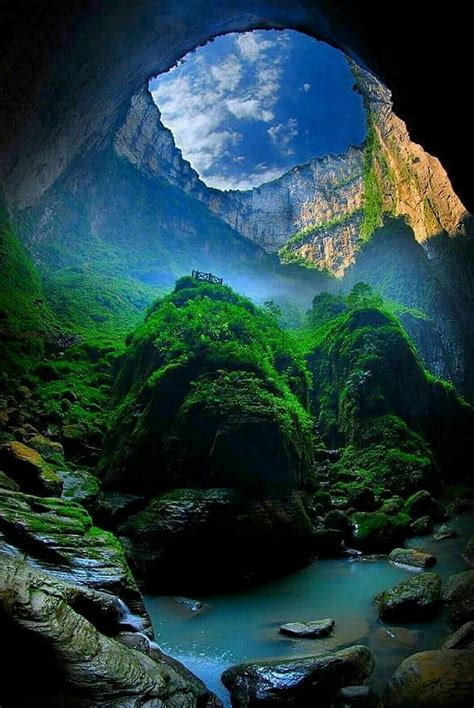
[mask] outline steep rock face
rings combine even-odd
[[[426,152],[421,146],[411,141],[406,125],[393,111],[392,97],[390,91],[370,73],[352,63],[357,88],[362,94],[369,117],[369,122],[375,133],[374,138],[376,145],[372,155],[372,166],[377,180],[382,202],[382,209],[395,215],[407,215],[418,242],[423,243],[432,237],[443,232],[453,236],[462,230],[463,221],[468,214],[466,209],[454,191],[448,176],[440,161]]]

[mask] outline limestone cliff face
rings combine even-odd
[[[468,212],[454,191],[448,176],[440,161],[426,152],[421,146],[411,141],[406,125],[392,110],[392,99],[390,91],[370,73],[351,63],[357,87],[364,99],[365,106],[368,112],[369,122],[374,132],[374,148],[372,156],[372,166],[378,183],[383,211],[391,213],[396,216],[406,215],[419,243],[424,243],[433,236],[445,232],[451,237],[461,232]]]
[[[369,133],[364,147],[350,147],[343,155],[328,155],[292,169],[277,179],[248,191],[221,191],[207,187],[176,146],[171,132],[161,124],[159,111],[148,92],[143,91],[133,98],[128,112],[115,137],[115,151],[141,170],[163,178],[205,204],[207,208],[236,231],[270,252],[279,252],[286,262],[306,262],[341,276],[354,261],[361,241],[370,237],[371,230],[382,223],[383,214],[406,215],[418,241],[428,247],[429,238],[444,232],[453,237],[462,230],[467,211],[453,190],[448,177],[440,162],[411,141],[405,124],[393,112],[390,92],[371,74],[353,65],[358,89],[363,95],[368,117]]]

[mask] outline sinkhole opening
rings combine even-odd
[[[189,53],[167,72],[151,78],[148,87],[155,103],[161,112],[162,123],[173,132],[176,144],[207,186],[222,190],[247,190],[278,178],[293,167],[306,164],[312,159],[330,154],[343,154],[350,145],[360,146],[366,137],[366,123],[362,97],[353,90],[354,80],[347,58],[342,52],[299,32],[291,30],[257,30],[220,36]]]

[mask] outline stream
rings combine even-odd
[[[373,598],[375,594],[409,577],[418,570],[394,566],[385,559],[369,560],[361,556],[345,555],[336,559],[316,560],[309,566],[295,573],[236,594],[205,595],[194,598],[208,607],[194,612],[187,604],[169,596],[145,596],[145,603],[152,620],[158,644],[163,651],[177,659],[203,680],[207,686],[223,700],[225,706],[230,706],[229,695],[219,680],[222,672],[231,665],[249,660],[304,656],[360,643],[368,646],[376,658],[376,668],[369,682],[380,692],[404,657],[416,652],[439,647],[450,632],[448,617],[443,607],[430,622],[386,625],[379,620]],[[439,560],[432,570],[444,578],[469,568],[461,557],[467,540],[474,532],[474,516],[463,515],[447,522],[458,532],[456,537],[435,542],[432,536],[410,538],[405,545],[432,552]],[[293,639],[279,634],[279,626],[285,622],[314,620],[321,618],[335,618],[336,626],[333,635],[325,639]]]

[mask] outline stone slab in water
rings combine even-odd
[[[437,560],[435,556],[429,553],[417,549],[407,548],[395,548],[389,555],[388,557],[391,562],[401,565],[423,568],[430,567],[436,564]]]
[[[317,620],[306,622],[298,622],[286,623],[280,627],[280,633],[291,636],[305,638],[315,638],[328,636],[332,633],[336,620],[328,618],[328,619]]]

